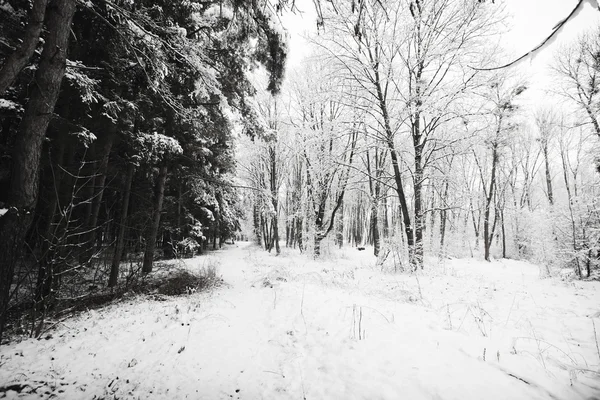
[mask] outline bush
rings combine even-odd
[[[178,270],[169,274],[164,281],[158,284],[157,291],[160,294],[171,296],[190,294],[195,292],[204,290],[221,285],[223,281],[216,273],[216,268],[213,266],[209,266],[200,271],[200,273],[194,273],[187,270]]]

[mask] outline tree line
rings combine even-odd
[[[172,257],[219,245],[239,228],[240,201],[231,178],[234,167],[233,134],[239,125],[248,135],[258,135],[262,129],[248,100],[256,91],[246,76],[260,66],[269,73],[268,91],[276,94],[281,84],[287,49],[274,6],[264,2],[224,1],[136,1],[16,0],[3,2],[0,8],[1,62],[0,79],[0,210],[0,335],[11,305],[25,301],[41,315],[62,296],[61,287],[78,276],[87,276],[92,269],[109,288],[120,284],[131,274],[151,272],[156,254]],[[139,269],[123,271],[121,262],[128,256],[141,260]]]
[[[305,64],[291,72],[279,96],[264,93],[256,98],[259,114],[270,133],[254,141],[259,143],[242,154],[240,173],[256,189],[247,193],[249,227],[258,243],[270,252],[280,239],[287,245],[320,256],[325,238],[330,246],[371,244],[381,266],[409,270],[423,268],[426,255],[443,258],[481,255],[485,260],[504,257],[530,260],[541,265],[544,275],[560,268],[570,268],[580,277],[590,276],[598,264],[598,225],[596,156],[599,74],[600,35],[597,29],[557,53],[551,65],[554,72],[553,103],[538,105],[525,102],[530,84],[511,69],[495,69],[505,57],[493,43],[503,28],[503,15],[490,3],[463,1],[397,1],[387,2],[338,3],[321,9],[326,26],[310,39],[313,54]],[[356,23],[355,13],[361,13],[360,25]]]

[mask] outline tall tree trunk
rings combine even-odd
[[[53,233],[53,227],[57,223],[56,218],[56,213],[58,206],[60,193],[63,193],[63,173],[62,166],[64,165],[65,143],[65,138],[63,134],[58,134],[51,144],[51,156],[49,161],[52,173],[46,177],[42,177],[42,180],[48,179],[52,184],[52,188],[49,194],[49,202],[47,208],[47,219],[42,231],[42,237],[41,254],[39,262],[38,283],[37,288],[36,299],[43,299],[44,293],[39,292],[39,288],[43,286],[41,283],[45,281],[46,277],[51,276],[47,272],[48,266],[52,257],[50,251],[55,243],[56,233],[56,228]]]
[[[303,235],[303,218],[297,216],[296,221],[296,241],[297,241],[300,252],[304,252]]]
[[[117,285],[118,281],[119,269],[122,254],[123,254],[125,231],[127,222],[129,206],[129,200],[131,191],[131,187],[135,170],[135,166],[133,163],[129,163],[128,167],[124,193],[122,203],[122,207],[120,219],[119,230],[113,258],[111,268],[108,284],[109,287],[113,287]]]
[[[25,31],[23,39],[18,49],[11,54],[4,62],[4,64],[0,70],[0,96],[4,93],[9,86],[13,84],[19,74],[27,64],[29,60],[33,55],[39,41],[46,12],[48,0],[34,0]]]
[[[378,224],[378,207],[379,203],[376,198],[372,203],[371,209],[370,228],[371,233],[372,231],[372,235],[374,250],[374,255],[377,257],[379,254],[381,245]]]
[[[499,157],[498,152],[498,145],[495,141],[492,146],[492,165],[490,181],[486,199],[484,214],[484,230],[483,234],[484,238],[484,257],[486,261],[490,261],[490,247],[491,249],[493,231],[490,233],[490,213],[492,204],[492,200],[494,197],[494,191],[496,183],[496,171]],[[499,133],[500,128],[498,128]]]
[[[0,217],[0,341],[3,333],[11,286],[13,279],[15,263],[23,246],[25,236],[32,222],[38,195],[40,158],[44,137],[55,107],[66,66],[66,58],[72,19],[76,8],[76,0],[55,0],[52,6],[48,9],[47,24],[48,33],[37,71],[35,82],[31,85],[30,98],[20,125],[13,153],[11,185],[11,190],[7,203],[8,211]]]
[[[548,147],[547,138],[543,144],[543,153],[545,165],[545,174],[547,189],[547,193],[549,204],[552,206],[554,202],[552,184],[551,174],[549,162]]]
[[[503,258],[506,259],[506,235],[505,224],[504,213],[504,209],[503,206],[500,210],[501,225],[502,241],[502,250]]]
[[[387,202],[387,189],[385,189],[383,195],[382,199],[383,217],[383,236],[386,240],[389,236],[389,214]]]
[[[420,267],[423,270],[423,257],[424,255],[423,240],[424,221],[423,212],[422,187],[424,175],[422,161],[422,152],[424,143],[422,143],[421,138],[420,113],[417,111],[412,128],[414,152],[414,179],[413,183],[414,191],[414,234],[413,255],[411,261],[415,269]],[[420,107],[419,103],[416,107]]]
[[[444,253],[445,238],[446,232],[447,216],[447,212],[446,208],[448,203],[449,182],[446,178],[444,184],[443,199],[441,203],[442,207],[440,214],[440,256]]]
[[[271,199],[274,212],[272,224],[273,228],[273,242],[271,248],[274,243],[276,251],[276,253],[278,256],[281,252],[279,240],[278,219],[278,198],[277,175],[277,168],[276,161],[277,161],[275,144],[271,144],[269,147],[270,165],[270,183]]]
[[[257,203],[258,199],[256,199],[253,206],[253,225],[254,231],[256,238],[257,244],[261,247],[262,247],[263,241],[262,229],[260,212]]]
[[[343,247],[344,239],[343,231],[344,229],[344,202],[340,205],[339,214],[339,218],[337,219],[336,236],[336,240],[337,244],[340,249]]]
[[[96,173],[97,175],[94,180],[94,193],[92,201],[92,211],[88,228],[90,232],[87,245],[89,246],[89,250],[87,260],[92,255],[100,233],[98,230],[98,220],[104,192],[110,153],[112,148],[116,131],[116,125],[111,125],[104,140],[101,150],[101,154],[102,158],[100,162],[99,169]]]
[[[164,196],[164,192],[167,175],[167,166],[164,162],[159,171],[156,187],[156,201],[153,213],[152,223],[150,228],[146,237],[146,245],[142,270],[143,273],[148,273],[152,272],[156,242],[160,221]]]
[[[41,254],[39,262],[38,274],[35,294],[36,306],[37,309],[42,309],[47,305],[45,301],[50,295],[51,291],[54,272],[53,267],[57,242],[56,240],[57,232],[56,210],[59,203],[58,197],[61,192],[62,180],[63,173],[61,167],[63,163],[65,148],[65,140],[60,133],[53,143],[56,145],[54,155],[50,160],[51,166],[53,172],[51,180],[53,186],[52,191],[47,209],[47,220],[42,231],[42,237]]]

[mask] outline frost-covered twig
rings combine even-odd
[[[593,327],[594,333],[594,337],[597,351],[599,359],[600,359],[600,349],[598,341],[598,338],[596,330],[595,323],[593,318],[591,318],[592,320]]]

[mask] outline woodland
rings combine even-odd
[[[380,270],[411,273],[428,268],[427,259],[476,258],[526,260],[538,265],[545,277],[567,272],[579,279],[597,278],[600,262],[599,163],[596,144],[600,136],[600,30],[589,31],[558,52],[549,67],[555,72],[554,104],[534,105],[522,101],[530,88],[527,79],[504,65],[509,57],[498,46],[498,35],[507,27],[501,3],[470,0],[316,1],[315,35],[310,35],[311,56],[297,66],[286,66],[288,38],[280,16],[298,10],[290,1],[194,0],[0,0],[0,337],[26,312],[31,336],[41,333],[46,315],[66,304],[73,305],[95,293],[119,293],[152,274],[157,261],[190,257],[242,240],[254,242],[276,256],[289,247],[317,259],[346,246],[374,253]]]

